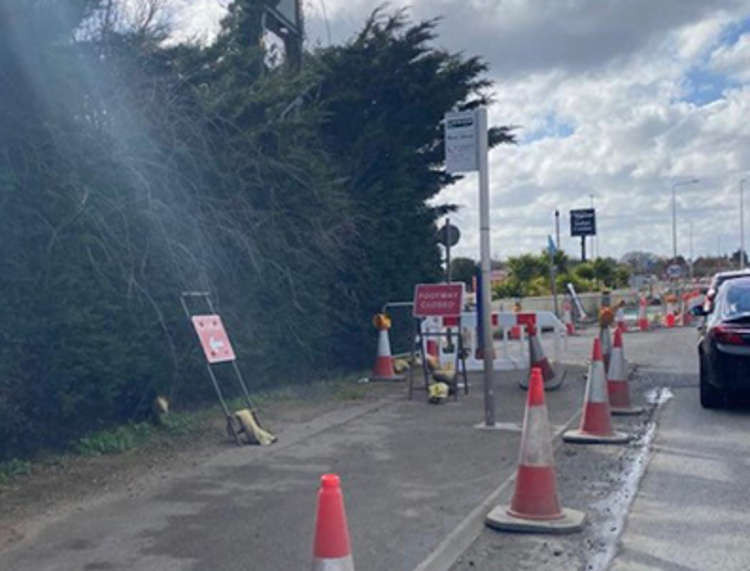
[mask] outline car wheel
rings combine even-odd
[[[700,398],[700,403],[703,408],[712,409],[721,407],[723,403],[723,395],[717,388],[710,384],[708,377],[708,371],[705,362],[705,358],[701,353],[699,366]]]

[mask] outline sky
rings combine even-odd
[[[674,186],[677,198],[677,253],[689,257],[691,226],[693,257],[732,252],[740,247],[740,180],[750,192],[750,0],[390,0],[390,9],[406,7],[413,20],[440,18],[438,47],[482,57],[489,65],[488,77],[494,81],[489,117],[492,125],[517,125],[518,145],[497,147],[490,152],[491,254],[497,259],[543,249],[554,230],[554,211],[560,210],[560,246],[575,256],[580,255],[580,239],[569,237],[569,209],[590,207],[593,197],[599,234],[594,248],[600,256],[620,257],[628,251],[643,250],[667,256],[672,252],[671,195]],[[363,0],[303,0],[308,46],[347,42],[357,31],[377,3]],[[478,185],[476,174],[469,174],[460,182],[443,190],[435,201],[459,204],[459,211],[449,217],[463,235],[451,254],[479,258]],[[227,0],[174,0],[178,23],[195,34],[211,36]],[[750,217],[746,216],[746,238],[750,249]]]

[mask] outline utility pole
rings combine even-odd
[[[559,250],[560,248],[560,216],[559,209],[555,209],[555,221],[556,241],[556,245]]]
[[[678,182],[673,183],[672,188],[672,234],[673,256],[673,261],[676,261],[677,257],[677,244],[676,221],[676,187],[681,186],[698,183],[700,179],[694,178],[686,181]]]
[[[744,239],[744,210],[743,206],[744,198],[743,200],[744,190],[744,183],[746,179],[740,179],[740,266],[739,264],[740,269],[744,269],[746,264],[745,246]]]
[[[689,276],[692,281],[693,275],[693,223],[694,222],[690,221],[689,226]]]

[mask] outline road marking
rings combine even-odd
[[[648,391],[645,398],[648,402],[656,405],[653,411],[646,429],[640,440],[640,445],[633,455],[627,454],[628,466],[622,475],[623,481],[621,486],[606,498],[591,506],[599,512],[608,515],[598,529],[605,530],[615,528],[619,531],[616,535],[603,533],[596,538],[604,545],[604,549],[595,553],[586,563],[585,568],[590,571],[603,571],[609,568],[617,553],[618,544],[625,525],[630,508],[637,495],[639,484],[650,461],[652,446],[657,430],[657,415],[664,404],[672,398],[673,394],[668,387],[658,387]]]
[[[467,550],[480,534],[484,528],[484,521],[487,513],[497,504],[510,485],[514,483],[516,475],[515,470],[512,475],[507,478],[458,524],[414,570],[415,571],[448,571],[458,558]],[[553,438],[556,442],[554,448],[555,452],[562,444],[561,435],[581,415],[579,410],[572,417],[554,432]]]

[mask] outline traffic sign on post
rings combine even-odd
[[[484,347],[492,347],[492,334],[490,322],[491,304],[490,279],[490,215],[488,152],[488,136],[487,107],[479,107],[474,110],[446,113],[444,119],[445,132],[446,168],[449,173],[465,172],[478,170],[479,198],[480,248],[481,285],[480,289],[482,298],[478,304],[482,309],[480,318],[481,322],[481,332]],[[489,427],[495,425],[495,408],[494,401],[492,352],[488,350],[484,352],[484,392],[485,424]]]
[[[446,171],[453,173],[473,171],[477,170],[477,137],[476,118],[473,110],[453,112],[446,113],[444,118],[445,140],[445,151]]]
[[[465,286],[463,282],[456,282],[445,284],[419,284],[415,285],[413,312],[414,317],[424,318],[425,317],[456,317],[460,316],[463,310],[464,292]]]
[[[578,209],[570,211],[570,222],[571,236],[583,236],[596,235],[596,224],[595,211],[592,207],[588,209]]]

